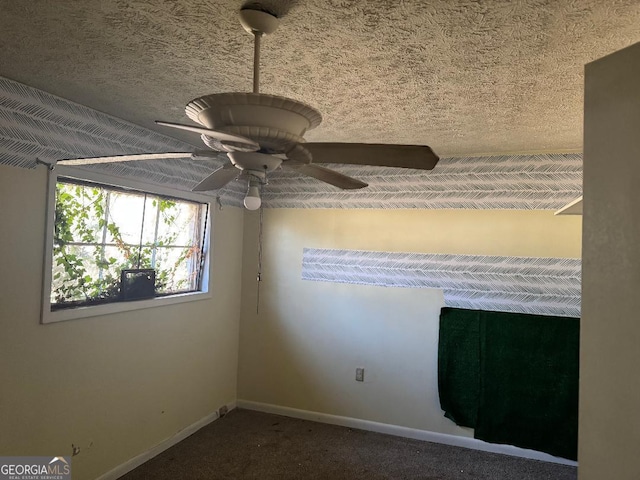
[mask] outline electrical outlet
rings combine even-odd
[[[356,368],[356,378],[355,376],[356,381],[363,382],[364,380],[364,368]]]

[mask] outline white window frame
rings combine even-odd
[[[49,172],[47,195],[45,249],[44,254],[41,323],[45,324],[112,314],[143,309],[159,307],[188,302],[204,300],[212,298],[209,288],[210,278],[212,278],[211,264],[212,234],[215,206],[215,198],[202,194],[180,191],[173,189],[145,183],[138,180],[120,178],[103,173],[80,168],[60,165]],[[129,188],[148,193],[167,196],[185,200],[208,204],[208,217],[206,221],[207,227],[205,234],[205,261],[203,272],[201,290],[197,292],[182,293],[142,300],[110,303],[51,311],[52,264],[53,260],[53,241],[55,221],[55,194],[58,177],[94,182],[108,186]]]

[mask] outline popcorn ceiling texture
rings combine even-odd
[[[262,42],[262,91],[304,101],[321,110],[325,122],[306,136],[307,140],[429,144],[440,156],[581,150],[582,139],[583,64],[639,41],[640,3],[636,0],[433,0],[429,1],[267,0],[258,3],[282,17],[281,28]],[[94,0],[72,1],[0,0],[0,75],[200,146],[198,137],[154,126],[153,119],[188,122],[182,109],[188,101],[203,94],[251,90],[252,40],[238,24],[237,12],[243,3],[233,0],[185,0],[161,3],[155,0]]]

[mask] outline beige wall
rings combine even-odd
[[[456,426],[442,416],[437,395],[437,346],[439,309],[444,305],[441,290],[392,288],[301,281],[302,251],[303,247],[358,249],[386,251],[556,257],[581,257],[581,217],[556,217],[549,211],[375,210],[324,210],[266,209],[264,217],[264,265],[260,293],[260,311],[256,314],[257,213],[245,216],[243,300],[240,340],[239,399],[356,418],[456,435],[469,436],[471,432]],[[356,367],[365,367],[365,383],[354,382]]]
[[[640,380],[638,374],[640,363],[640,298],[637,291],[640,286],[640,224],[638,220],[640,165],[640,43],[586,66],[585,82],[584,214],[583,311],[581,338],[581,368],[579,446],[579,479],[584,480],[599,480],[603,479],[632,480],[640,479],[640,457],[637,452],[640,441]]]
[[[46,325],[39,325],[44,236],[46,169],[28,170],[0,165],[0,404],[0,455],[71,455],[71,443],[80,447],[80,453],[73,460],[73,479],[92,479],[145,451],[235,399],[240,305],[240,272],[242,257],[243,211],[229,207],[215,213],[213,261],[212,299],[189,303]]]
[[[390,251],[580,257],[580,217],[555,217],[549,212],[479,211],[265,210],[264,280],[261,285],[260,313],[256,315],[257,214],[229,207],[215,213],[213,299],[167,307],[45,325],[39,324],[44,234],[46,172],[0,166],[0,381],[2,392],[0,399],[0,454],[70,455],[72,443],[81,448],[74,460],[74,479],[92,479],[145,451],[236,398],[236,378],[241,399],[267,403],[464,436],[471,434],[443,418],[437,402],[436,375],[437,318],[443,299],[441,291],[426,289],[399,289],[300,281],[303,247],[363,249]],[[365,367],[365,383],[354,382],[355,367]],[[238,364],[238,333],[241,338]]]

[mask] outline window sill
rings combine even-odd
[[[120,302],[91,306],[79,307],[55,311],[48,311],[48,304],[43,312],[42,319],[42,324],[54,323],[58,322],[112,314],[171,305],[203,300],[213,298],[209,292],[193,292],[191,293],[180,294],[143,300]]]

